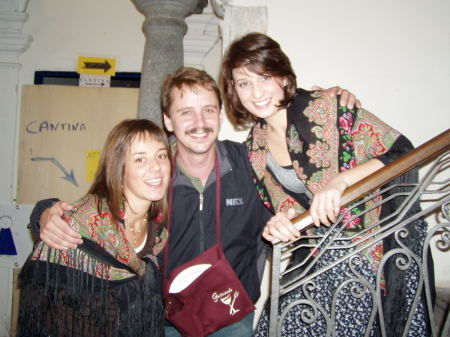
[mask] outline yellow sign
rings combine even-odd
[[[92,151],[87,151],[86,160],[86,179],[89,183],[90,182],[94,181],[95,175],[99,165],[100,160],[101,152],[100,150],[90,150]]]
[[[85,57],[78,57],[78,67],[77,72],[81,74],[89,74],[102,75],[113,76],[115,75],[116,59],[112,58]]]

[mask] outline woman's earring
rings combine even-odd
[[[283,86],[286,87],[288,86],[288,81],[285,79],[283,83]]]

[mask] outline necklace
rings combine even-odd
[[[129,228],[129,232],[131,233],[135,246],[137,245],[137,240],[140,235],[141,232],[143,227],[147,228],[146,227],[147,222],[147,218],[145,217],[138,220],[133,221],[129,221],[129,219],[125,216],[124,215],[125,228]]]

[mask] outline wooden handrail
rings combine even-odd
[[[405,155],[392,162],[348,188],[344,193],[340,201],[340,207],[344,206],[361,198],[365,195],[380,187],[404,173],[429,160],[449,150],[450,150],[450,129],[448,129],[420,146],[414,149]],[[310,219],[310,212],[307,211],[291,220],[298,229],[302,231],[313,226]]]

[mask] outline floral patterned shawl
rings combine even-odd
[[[161,251],[167,238],[167,232],[158,219],[149,222],[146,245],[141,253],[136,254],[126,237],[123,222],[117,223],[113,218],[107,202],[103,200],[98,211],[97,204],[98,198],[93,195],[88,195],[75,203],[73,210],[63,215],[71,227],[79,231],[84,238],[83,243],[76,249],[61,251],[49,247],[42,242],[37,243],[32,253],[25,263],[19,277],[21,292],[18,337],[52,336],[59,337],[83,337],[164,336],[164,323],[161,274],[153,257]]]
[[[145,262],[138,256],[126,237],[124,224],[115,222],[109,208],[107,201],[102,201],[100,214],[97,208],[97,197],[93,195],[87,195],[75,203],[73,210],[65,215],[65,219],[73,229],[77,230],[83,237],[96,243],[110,254],[113,258],[129,267],[129,270],[112,268],[108,265],[100,261],[90,258],[89,255],[80,254],[78,258],[84,261],[76,261],[72,258],[73,252],[67,251],[62,251],[50,249],[45,243],[39,242],[34,250],[31,259],[57,263],[72,268],[88,270],[92,273],[92,268],[94,264],[95,276],[106,279],[115,280],[125,279],[137,275],[142,276],[145,268]],[[148,239],[144,249],[151,247],[146,257],[157,256],[164,246],[167,239],[167,230],[159,223],[160,217],[154,221],[149,222],[148,231]],[[153,257],[152,261],[157,261]]]
[[[287,121],[286,138],[288,149],[294,169],[298,177],[307,187],[314,194],[321,190],[326,184],[341,172],[348,170],[373,158],[377,158],[386,163],[383,157],[391,148],[401,134],[364,109],[350,110],[340,105],[336,97],[323,98],[319,92],[309,92],[299,89],[293,103],[287,110]],[[267,168],[268,141],[268,124],[263,120],[258,120],[251,129],[246,142],[250,161],[253,169],[253,179],[262,200],[274,213],[293,208],[300,214],[304,212],[305,208],[286,192],[275,179]],[[380,209],[378,208],[366,214],[365,222],[369,223],[378,218]],[[362,229],[358,219],[354,222],[346,225],[345,231],[350,232]],[[380,259],[380,247],[371,254],[376,260]],[[359,212],[362,210],[353,208],[352,212]]]

